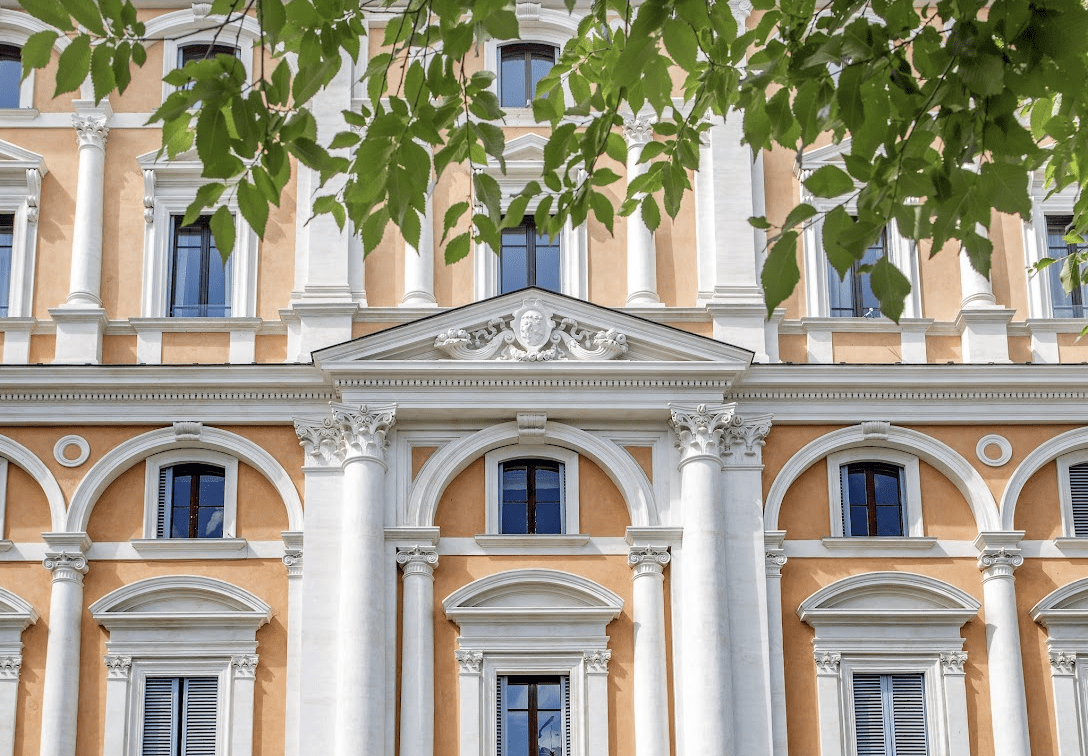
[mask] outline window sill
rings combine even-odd
[[[248,557],[248,541],[240,538],[223,538],[219,539],[132,539],[130,542],[135,550],[143,557],[150,559],[239,559]]]
[[[10,540],[4,539],[0,541],[0,553],[10,551],[14,546],[14,542]]]
[[[827,550],[900,550],[904,549],[922,551],[931,550],[936,544],[938,539],[934,537],[826,537],[820,540]]]
[[[222,317],[180,318],[132,318],[128,321],[136,332],[147,331],[176,332],[204,332],[257,331],[262,323],[260,318],[232,317]]]
[[[1053,540],[1058,549],[1064,553],[1082,556],[1088,555],[1088,538],[1084,537],[1060,537]]]
[[[479,546],[485,549],[507,549],[511,548],[528,549],[572,549],[581,547],[589,543],[591,537],[587,534],[526,535],[476,534],[475,540]]]
[[[36,119],[39,115],[39,110],[32,107],[26,108],[0,108],[0,122],[11,121],[28,121]]]

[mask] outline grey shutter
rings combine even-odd
[[[570,713],[569,682],[569,678],[565,676],[561,678],[561,684],[563,715],[563,722],[562,722],[564,741],[564,752],[563,756],[571,756],[571,736]]]
[[[215,756],[218,702],[218,679],[214,677],[194,677],[184,679],[184,697],[182,727],[182,745],[180,756]]]
[[[927,746],[924,686],[924,679],[922,674],[909,674],[907,675],[889,675],[890,682],[894,727],[894,756],[927,756],[928,752]]]
[[[156,522],[157,520],[156,538],[168,538],[170,534],[168,527],[171,501],[169,499],[172,475],[172,468],[160,468],[159,475]]]
[[[565,464],[561,462],[558,463],[559,481],[560,515],[560,532],[564,534],[568,533],[566,506],[567,506],[566,497]]]
[[[845,537],[850,537],[852,533],[849,517],[850,513],[848,470],[847,464],[840,466],[840,506],[843,528],[842,535]]]
[[[497,756],[502,756],[503,752],[503,725],[505,716],[504,705],[504,696],[503,694],[506,683],[506,678],[502,677],[497,679],[496,724],[496,736]]]
[[[175,716],[178,709],[179,679],[149,677],[145,682],[141,756],[175,756],[177,744],[177,724]]]
[[[885,719],[882,692],[881,675],[873,674],[854,674],[853,679],[853,687],[855,731],[858,756],[892,756],[886,749],[885,736]]]
[[[1069,466],[1069,484],[1071,496],[1074,536],[1079,537],[1088,537],[1088,462]]]

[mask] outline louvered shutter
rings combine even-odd
[[[172,474],[172,468],[160,468],[159,475],[157,509],[156,515],[157,519],[156,538],[166,538],[170,536],[168,525],[170,518],[170,504],[169,497]]]
[[[1074,533],[1075,537],[1088,537],[1088,462],[1069,466],[1069,484],[1071,496]]]
[[[928,756],[923,676],[919,673],[910,675],[888,675],[890,686],[890,698],[892,705],[894,728],[894,750],[890,752],[890,756]]]
[[[858,756],[890,756],[885,747],[885,722],[881,679],[882,675],[868,674],[854,674],[853,679],[855,730]]]
[[[561,682],[563,717],[564,751],[564,756],[571,756],[571,735],[570,714],[569,677],[562,677]]]
[[[182,728],[182,748],[179,756],[216,756],[216,733],[218,702],[218,680],[214,677],[193,677],[184,679],[184,698]]]
[[[505,717],[504,704],[504,690],[506,683],[506,678],[499,678],[497,682],[496,721],[496,736],[497,756],[502,756],[504,750],[503,735],[503,725]]]
[[[178,710],[179,678],[152,678],[146,678],[145,685],[141,756],[175,756],[177,749],[177,736],[178,732],[176,714]]]

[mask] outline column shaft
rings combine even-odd
[[[634,716],[636,756],[670,756],[670,745],[667,691],[668,687],[666,656],[663,575],[663,568],[670,558],[667,550],[650,547],[632,549],[628,560],[634,569],[633,588],[634,656]]]
[[[75,756],[76,744],[80,661],[80,646],[83,591],[83,576],[87,570],[86,559],[80,554],[59,553],[47,555],[44,564],[53,573],[51,589],[46,665],[43,687],[40,755],[45,756]]]
[[[432,307],[437,305],[434,293],[434,253],[433,200],[432,195],[428,194],[425,201],[426,212],[421,222],[421,230],[418,250],[406,242],[404,256],[404,294],[401,302],[402,306]]]
[[[106,124],[109,115],[75,115],[74,120],[79,146],[78,174],[72,245],[72,264],[67,304],[85,307],[101,307],[102,246],[105,152],[106,138],[109,130]]]
[[[288,573],[287,658],[286,682],[287,698],[285,709],[285,756],[296,756],[300,755],[301,697],[302,635],[303,557],[301,533],[284,534],[286,553],[282,559]]]
[[[786,556],[781,546],[785,532],[766,533],[765,541],[767,610],[770,672],[771,721],[772,725],[772,756],[787,756],[788,748],[786,713],[784,659],[781,581],[781,570],[786,562]]]
[[[433,549],[414,548],[398,551],[397,560],[404,570],[403,599],[400,756],[434,756],[434,623],[433,570],[439,556]]]
[[[642,219],[641,210],[627,217],[627,238],[628,306],[651,305],[660,304],[657,288],[656,273],[656,253],[654,235]],[[644,145],[652,139],[652,128],[650,122],[641,118],[627,119],[624,129],[628,147],[627,166],[627,179],[629,183],[648,170],[648,163],[638,164]]]

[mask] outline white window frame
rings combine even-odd
[[[1033,173],[1031,180],[1032,211],[1031,220],[1022,223],[1026,263],[1030,267],[1048,255],[1047,215],[1075,215],[1074,208],[1078,195],[1075,185],[1050,196],[1041,170]],[[1028,317],[1032,319],[1044,319],[1077,324],[1077,333],[1083,326],[1083,318],[1054,318],[1048,272],[1028,276]]]
[[[485,710],[488,720],[486,729],[485,748],[489,754],[501,754],[496,724],[499,714],[496,709],[498,697],[499,678],[511,676],[540,676],[553,675],[567,678],[570,715],[566,723],[570,730],[567,734],[573,752],[575,742],[583,742],[588,718],[602,715],[600,710],[590,711],[587,705],[585,659],[583,654],[560,653],[542,658],[534,654],[521,654],[497,656],[485,656],[483,663],[484,697],[492,702],[491,707]],[[607,717],[607,709],[602,713]],[[576,712],[585,714],[579,717]]]
[[[485,454],[486,534],[496,536],[509,541],[523,541],[540,544],[543,540],[565,540],[563,536],[576,536],[580,534],[579,497],[579,453],[563,447],[531,444],[515,444],[496,449]],[[557,461],[564,465],[563,507],[564,511],[564,530],[562,534],[502,534],[500,513],[502,489],[500,471],[503,462],[520,459],[543,459]]]
[[[852,677],[855,672],[887,674],[922,672],[925,676],[927,738],[930,756],[971,756],[964,665],[966,658],[959,629],[979,612],[980,603],[961,590],[934,578],[903,572],[875,572],[848,577],[818,591],[803,601],[797,611],[799,617],[815,629],[813,644],[817,668],[817,697],[821,756],[856,756]]]
[[[857,447],[829,454],[827,460],[828,484],[832,538],[841,539],[847,538],[856,543],[879,542],[885,540],[899,542],[906,538],[924,538],[920,481],[920,467],[918,457],[900,451],[878,447]],[[904,529],[904,535],[885,537],[875,536],[859,537],[847,536],[843,530],[842,481],[842,466],[859,462],[877,462],[895,465],[901,469],[900,488]]]
[[[500,188],[502,210],[506,210],[514,196],[520,193],[528,182],[540,178],[544,166],[543,149],[548,139],[533,132],[514,139],[507,143],[504,154],[507,170],[504,175],[496,162],[492,161],[482,170],[496,179]],[[561,294],[585,300],[588,295],[588,224],[584,223],[576,227],[568,220],[559,233]],[[475,299],[479,301],[500,295],[499,269],[499,253],[487,245],[477,242],[474,246],[474,277]],[[532,215],[539,204],[539,196],[526,208],[526,214]]]
[[[223,21],[223,16],[198,15],[195,11],[209,6],[195,2],[192,7],[158,16],[145,23],[145,36],[149,38],[163,38],[163,78],[177,67],[179,48],[197,44],[208,44],[215,43],[233,46],[238,49],[238,57],[245,69],[247,82],[253,82],[253,58],[254,44],[261,36],[259,24],[252,16],[245,16],[224,27],[217,33],[217,27]],[[177,88],[162,82],[162,96],[164,101]]]
[[[52,28],[27,13],[4,8],[0,12],[0,43],[16,46],[21,49],[33,34],[43,31],[54,31]],[[28,120],[38,116],[38,112],[34,107],[34,85],[36,72],[32,70],[20,85],[19,107],[14,109],[0,109],[0,120]],[[53,50],[61,53],[70,43],[70,39],[64,35],[60,35],[54,43]]]
[[[16,594],[0,587],[0,661],[4,661],[0,669],[0,754],[13,754],[20,696],[19,685],[23,646],[22,635],[26,628],[37,621],[38,615],[32,606]]]
[[[1082,449],[1060,456],[1056,459],[1058,479],[1059,499],[1061,514],[1063,540],[1071,540],[1078,544],[1088,545],[1088,538],[1076,536],[1074,525],[1070,476],[1070,467],[1077,464],[1088,463],[1088,449]]]
[[[1088,604],[1088,580],[1080,579],[1056,589],[1029,611],[1032,619],[1046,628],[1048,653],[1050,661],[1057,743],[1056,752],[1063,756],[1082,756],[1088,752],[1088,639],[1088,623],[1085,619],[1085,608]]]
[[[0,330],[4,325],[4,321],[16,318],[26,319],[34,316],[32,312],[41,183],[48,170],[42,156],[7,142],[0,141],[0,213],[14,214],[14,223],[7,318],[0,318]],[[8,359],[8,346],[5,341],[5,362],[13,362]],[[29,350],[28,337],[24,349]]]
[[[145,461],[144,523],[142,539],[133,539],[132,544],[142,556],[149,557],[184,559],[199,558],[223,558],[231,552],[238,552],[235,556],[243,556],[248,543],[237,536],[238,459],[222,452],[198,448],[172,449],[149,457]],[[163,468],[185,463],[201,463],[222,467],[224,471],[223,538],[157,538],[159,476]]]
[[[145,579],[119,588],[88,607],[94,619],[110,633],[105,661],[109,670],[106,686],[103,753],[127,756],[139,756],[142,737],[144,682],[148,676],[190,677],[195,676],[218,676],[217,756],[252,756],[257,630],[271,619],[271,607],[245,590],[216,579],[189,575],[171,575]]]

